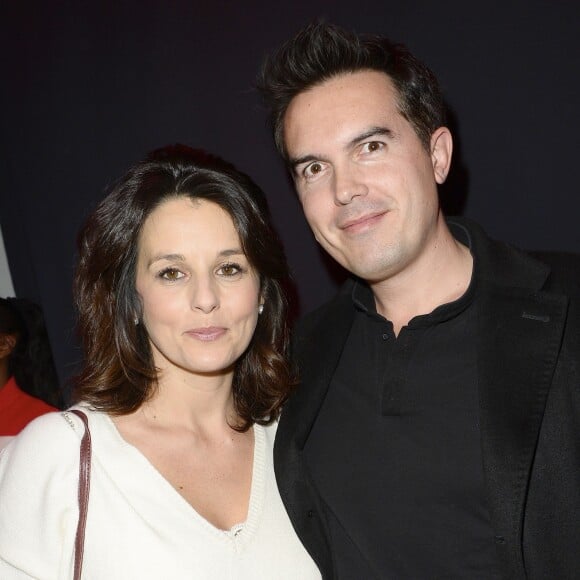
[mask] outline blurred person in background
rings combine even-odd
[[[62,397],[47,335],[40,307],[29,300],[18,298],[0,298],[0,437],[15,436],[33,419],[48,412],[55,411],[62,405]]]

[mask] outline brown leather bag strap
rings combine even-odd
[[[80,444],[79,482],[78,491],[78,495],[79,515],[75,540],[74,580],[80,580],[81,576],[84,550],[84,542],[88,505],[90,486],[91,458],[91,439],[88,421],[86,414],[79,410],[73,409],[70,412],[78,416],[82,421],[85,427],[85,431]]]

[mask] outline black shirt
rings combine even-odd
[[[377,313],[372,293],[366,284],[356,283],[352,296],[355,315],[350,334],[320,413],[305,447],[306,463],[328,509],[338,579],[379,578],[398,579],[447,578],[488,580],[497,577],[495,547],[485,498],[478,414],[476,338],[477,290],[472,282],[466,293],[455,302],[438,307],[430,314],[416,317],[395,337],[391,323]]]

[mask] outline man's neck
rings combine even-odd
[[[377,311],[392,322],[395,334],[398,335],[402,327],[406,326],[413,317],[430,313],[439,306],[453,301],[461,297],[467,289],[471,280],[473,265],[473,259],[468,248],[455,240],[445,224],[440,230],[436,238],[428,243],[420,258],[393,276],[370,285],[374,295]]]

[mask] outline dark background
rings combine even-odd
[[[580,122],[577,109],[580,98],[579,3],[575,0],[499,2],[424,0],[354,2],[345,0],[280,3],[257,1],[126,1],[95,2],[1,2],[0,9],[2,86],[0,108],[0,221],[17,296],[32,298],[43,307],[61,380],[66,381],[82,356],[75,346],[70,292],[76,232],[109,183],[150,150],[169,143],[181,142],[216,152],[250,174],[267,192],[276,224],[285,243],[304,313],[334,294],[337,277],[313,242],[265,125],[265,115],[252,84],[264,54],[318,16],[360,32],[381,33],[408,45],[439,77],[452,112],[451,123],[456,139],[455,166],[441,197],[445,206],[479,221],[493,235],[526,248],[580,252],[578,175]]]

